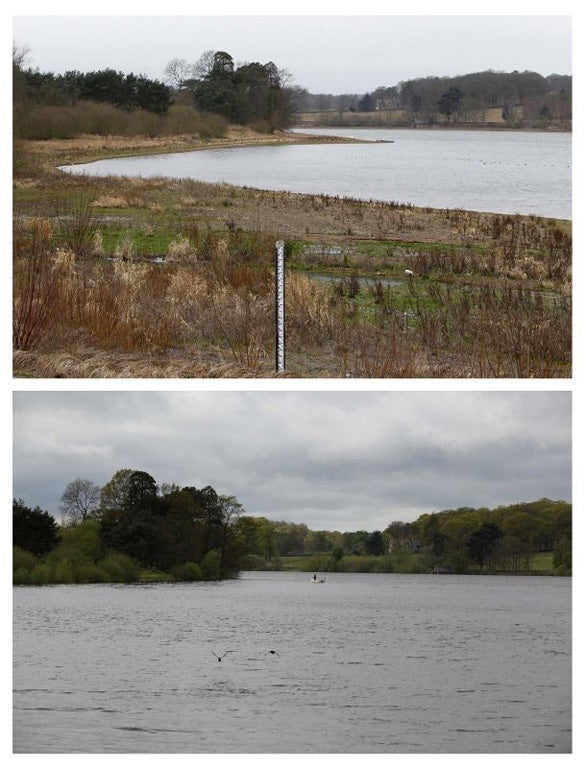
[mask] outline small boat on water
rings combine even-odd
[[[314,574],[312,578],[310,580],[311,583],[320,584],[321,584],[325,583],[326,579],[325,578],[321,579],[318,579],[316,574]]]

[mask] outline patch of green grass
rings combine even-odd
[[[173,231],[158,228],[152,231],[146,232],[136,229],[131,229],[119,227],[109,227],[100,230],[102,235],[103,245],[104,249],[107,254],[111,255],[117,247],[127,238],[132,242],[136,253],[140,255],[165,254],[171,241],[177,238],[177,233]]]
[[[172,581],[170,574],[159,571],[153,570],[144,570],[140,572],[139,578],[139,582],[144,583],[160,583]]]
[[[533,554],[530,559],[529,566],[529,571],[553,572],[553,552],[539,552]]]
[[[454,252],[465,250],[464,246],[442,242],[429,242],[386,240],[361,240],[352,244],[353,250],[358,254],[371,257],[391,257],[402,258],[404,254],[402,252],[406,251],[418,253],[439,250]]]
[[[300,556],[283,556],[279,558],[279,566],[280,570],[291,571],[307,571],[311,569],[310,560],[314,557],[310,555],[302,555]]]

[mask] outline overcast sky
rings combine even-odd
[[[374,15],[389,4],[366,2],[360,4],[360,11],[369,15],[327,15],[325,2],[297,3],[289,7],[294,16],[261,14],[267,3],[232,4],[238,13],[253,11],[259,15],[173,15],[143,16],[132,13],[133,3],[100,3],[98,15],[66,15],[72,4],[55,2],[47,6],[25,2],[15,3],[13,31],[16,45],[31,50],[26,64],[45,72],[88,71],[109,68],[162,80],[167,63],[176,57],[194,63],[206,50],[226,50],[238,64],[247,61],[273,62],[290,73],[294,83],[314,93],[364,93],[382,85],[391,86],[405,79],[429,76],[450,76],[492,69],[501,71],[530,70],[544,74],[572,74],[571,15],[458,15],[460,5],[468,11],[469,5],[448,2],[437,5],[413,2],[404,7],[414,14],[427,6],[446,15]],[[498,2],[474,5],[474,13],[495,14],[504,6],[506,14],[515,13],[517,8],[539,11],[540,3]],[[169,13],[185,13],[184,4],[171,2],[159,7]],[[356,14],[355,5],[349,12],[345,3],[335,5],[337,12]],[[548,5],[548,11],[563,12],[563,3]]]
[[[547,498],[571,500],[571,432],[570,395],[566,392],[169,392],[17,392],[14,396],[14,496],[58,514],[61,494],[69,481],[81,476],[103,486],[119,468],[146,470],[158,483],[169,482],[200,487],[211,485],[218,493],[236,495],[248,514],[307,524],[310,528],[332,530],[384,529],[393,520],[412,520],[422,513],[463,506],[489,506]]]

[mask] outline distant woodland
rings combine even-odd
[[[405,81],[393,86],[381,86],[364,94],[304,94],[299,103],[300,112],[321,113],[320,122],[332,125],[354,124],[359,125],[436,125],[442,123],[470,123],[503,124],[507,127],[526,128],[569,127],[572,119],[572,76],[553,74],[547,77],[530,71],[508,73],[489,70],[455,77],[426,77]]]
[[[14,135],[16,139],[56,139],[73,138],[82,134],[159,136],[185,134],[218,137],[232,124],[250,126],[256,131],[270,133],[296,124],[341,125],[377,125],[400,126],[477,123],[522,128],[570,128],[572,114],[572,77],[564,75],[542,76],[533,72],[501,72],[489,71],[453,77],[428,77],[405,81],[392,86],[380,86],[364,94],[312,94],[303,88],[292,84],[290,75],[272,62],[253,62],[237,65],[226,51],[206,51],[194,64],[178,58],[167,63],[164,81],[149,79],[143,75],[127,74],[110,69],[88,72],[70,71],[60,75],[26,67],[27,50],[15,50],[13,54],[13,103]]]
[[[121,469],[102,488],[86,478],[76,478],[63,491],[60,520],[38,507],[32,508],[18,498],[13,504],[14,583],[25,584],[155,581],[160,580],[193,581],[236,577],[241,570],[292,568],[298,570],[404,572],[427,573],[437,570],[456,573],[535,572],[530,563],[547,552],[549,567],[540,570],[557,575],[571,575],[572,512],[570,503],[545,499],[489,509],[467,507],[422,515],[413,522],[392,521],[384,530],[341,532],[309,529],[307,525],[283,522],[247,515],[235,497],[217,494],[213,488],[180,487],[173,484],[158,485],[148,472]]]

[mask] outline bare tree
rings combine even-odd
[[[165,81],[176,90],[180,89],[184,82],[195,77],[195,65],[191,64],[184,59],[179,58],[175,58],[168,63],[164,71]]]
[[[16,44],[13,44],[12,55],[13,67],[20,70],[24,68],[27,59],[30,53],[30,48],[25,45],[20,45]]]
[[[212,50],[207,50],[202,54],[198,60],[193,66],[193,75],[196,79],[200,80],[210,74],[214,67],[216,54],[216,51]]]
[[[81,478],[77,478],[67,485],[61,497],[62,504],[61,509],[63,516],[68,522],[75,523],[81,522],[93,516],[98,506],[100,498],[100,487],[88,479]]]

